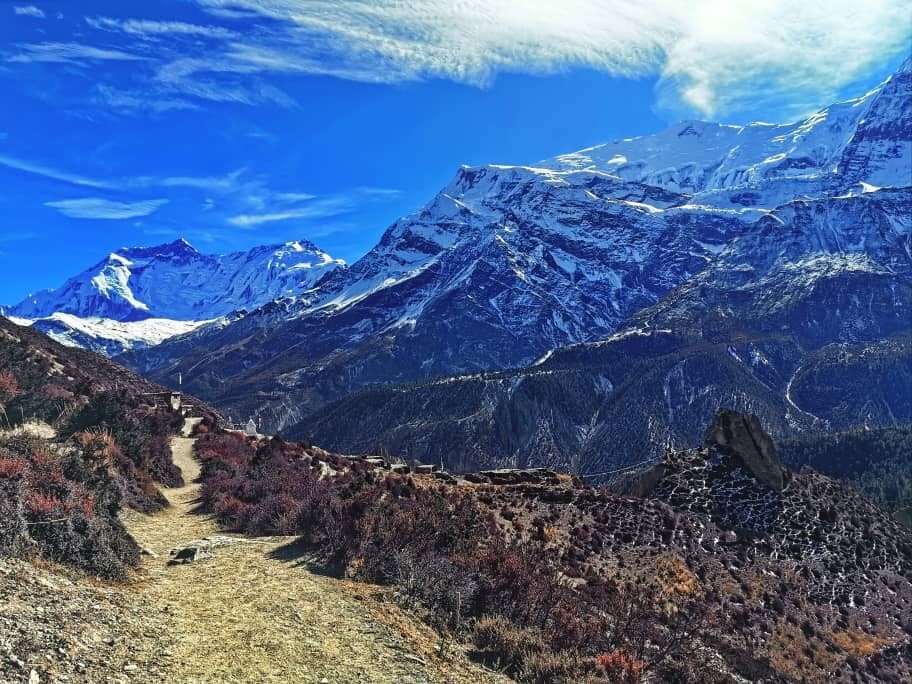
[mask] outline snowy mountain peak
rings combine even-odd
[[[160,245],[149,247],[124,247],[115,252],[111,256],[119,255],[131,259],[164,258],[191,258],[200,254],[193,246],[190,242],[183,238],[181,238],[172,242]]]
[[[746,206],[769,210],[795,196],[820,197],[861,181],[878,186],[908,186],[912,172],[908,100],[912,93],[912,57],[908,58],[894,75],[862,97],[831,105],[800,121],[778,124],[760,122],[736,125],[687,120],[656,134],[614,141],[541,161],[535,166],[559,171],[572,170],[601,171],[628,180],[695,195],[694,204],[719,207]]]
[[[249,251],[222,255],[201,254],[186,240],[180,239],[163,245],[119,249],[59,287],[34,294],[8,310],[9,314],[24,319],[46,319],[56,314],[68,314],[78,317],[126,322],[153,318],[177,321],[201,321],[219,318],[237,310],[252,310],[280,297],[294,297],[310,289],[327,273],[345,265],[306,240],[255,248]]]

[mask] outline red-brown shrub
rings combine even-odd
[[[230,434],[206,433],[199,436],[195,450],[203,465],[202,501],[224,525],[254,534],[296,534],[315,553],[364,580],[397,586],[397,596],[407,607],[417,608],[428,621],[447,633],[468,633],[475,622],[474,639],[486,659],[497,662],[521,682],[580,681],[589,677],[639,676],[649,668],[637,648],[665,644],[668,616],[659,609],[658,597],[643,590],[627,596],[628,588],[607,584],[583,564],[585,552],[571,545],[567,554],[553,544],[555,531],[544,523],[553,516],[537,516],[527,540],[516,524],[511,537],[502,525],[503,518],[526,519],[523,499],[515,494],[512,501],[488,497],[491,503],[484,506],[474,490],[428,483],[416,484],[412,479],[376,470],[367,463],[322,453],[280,440],[256,441]],[[579,521],[572,536],[577,544],[588,543],[595,535]],[[586,577],[585,583],[571,583],[567,577]]]
[[[23,476],[26,471],[28,463],[24,458],[12,457],[0,457],[0,477],[11,478],[15,478]]]
[[[3,405],[21,394],[21,392],[16,377],[10,372],[4,371],[0,373],[0,405]]]
[[[637,659],[624,647],[621,647],[596,657],[596,665],[599,671],[608,677],[610,681],[620,684],[634,684],[638,683],[647,663]]]
[[[62,502],[56,497],[37,491],[33,491],[25,494],[25,503],[28,512],[35,516],[47,516],[61,512],[63,508]]]

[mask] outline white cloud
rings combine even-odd
[[[314,199],[318,196],[309,193],[293,192],[289,192],[285,193],[277,193],[275,196],[278,200],[290,202],[301,202]]]
[[[216,39],[227,39],[236,38],[240,35],[235,31],[219,26],[193,24],[180,21],[162,21],[131,19],[119,19],[104,17],[86,17],[85,20],[88,25],[98,30],[115,31],[143,37],[160,36],[192,36]]]
[[[92,99],[93,103],[102,105],[107,109],[130,113],[141,112],[149,112],[160,113],[181,110],[198,109],[199,105],[182,98],[152,93],[149,89],[133,91],[120,89],[104,84],[97,84]]]
[[[230,217],[229,222],[237,226],[245,228],[252,227],[265,223],[273,222],[305,217],[307,216],[307,212],[303,211],[288,211],[264,214],[251,215],[247,214]]]
[[[320,197],[302,193],[273,193],[268,200],[279,203],[304,202],[302,205],[287,207],[261,213],[236,215],[228,219],[229,223],[242,228],[251,228],[262,224],[293,219],[323,219],[342,215],[355,211],[358,207],[368,203],[386,200],[399,194],[398,190],[386,188],[358,187],[347,192]]]
[[[221,176],[187,176],[145,177],[135,179],[140,184],[159,185],[165,187],[179,187],[226,193],[239,191],[242,187],[241,176],[245,173],[245,169],[241,168]]]
[[[139,56],[119,50],[102,48],[76,43],[45,42],[41,43],[19,45],[21,52],[8,58],[7,62],[20,62],[79,63],[85,61],[102,61],[106,60],[123,61],[131,61],[144,59]]]
[[[144,200],[130,203],[113,201],[100,198],[82,198],[45,202],[45,206],[52,207],[64,215],[72,218],[117,220],[133,218],[150,215],[169,201],[165,199]]]
[[[659,101],[670,108],[682,104],[708,115],[764,100],[823,104],[834,98],[840,89],[908,48],[912,27],[912,13],[906,0],[805,0],[799,3],[788,0],[691,0],[642,0],[634,4],[624,0],[461,0],[415,0],[411,2],[347,0],[196,0],[218,17],[239,10],[276,21],[286,29],[268,40],[255,37],[227,45],[223,53],[178,64],[173,68],[186,80],[196,73],[306,72],[366,81],[402,81],[438,77],[485,86],[500,72],[550,73],[573,67],[591,68],[622,76],[660,76]]]
[[[113,187],[112,183],[108,181],[95,179],[62,171],[40,164],[0,154],[0,165],[12,169],[77,186],[96,188],[100,189]]]
[[[14,6],[13,9],[15,14],[21,16],[29,16],[41,19],[45,18],[44,12],[39,8],[32,5],[26,6]]]
[[[156,187],[163,188],[186,188],[227,195],[236,195],[243,192],[264,191],[264,180],[243,180],[246,169],[241,168],[220,176],[130,176],[115,178],[94,178],[61,170],[38,163],[7,155],[0,154],[0,166],[77,186],[100,189],[131,190]]]
[[[318,219],[341,215],[350,212],[355,208],[357,201],[355,197],[347,195],[336,195],[318,199],[303,206],[279,211],[256,214],[245,214],[234,216],[228,219],[231,224],[244,228],[254,227],[261,224],[292,219]]]

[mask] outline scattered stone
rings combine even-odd
[[[546,468],[530,468],[528,469],[500,469],[479,471],[476,480],[496,485],[513,485],[528,484],[554,486],[561,483],[556,472]]]
[[[171,550],[172,559],[168,563],[169,566],[185,564],[215,557],[210,550],[211,547],[199,545],[201,546],[189,546]]]
[[[32,669],[29,676],[28,684],[40,684],[40,677],[36,670]]]
[[[213,549],[242,544],[257,544],[266,543],[268,539],[255,540],[219,535],[191,541],[170,550],[171,559],[167,565],[180,565],[214,557]]]

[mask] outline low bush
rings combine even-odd
[[[31,549],[52,560],[72,565],[103,577],[122,577],[128,568],[138,561],[138,548],[118,519],[121,496],[106,457],[112,447],[100,438],[73,440],[52,450],[44,440],[34,437],[18,436],[0,441],[0,554],[21,555]]]
[[[473,639],[480,657],[507,670],[516,679],[527,682],[632,681],[657,668],[670,657],[683,657],[701,624],[698,612],[688,624],[667,607],[674,602],[686,612],[688,596],[667,596],[657,587],[631,587],[610,583],[590,574],[582,585],[566,579],[584,572],[568,565],[567,557],[547,541],[555,534],[509,535],[496,520],[504,504],[483,505],[476,491],[415,480],[373,469],[370,465],[278,439],[258,440],[231,433],[201,433],[195,450],[202,464],[204,506],[226,527],[254,534],[294,534],[327,562],[362,580],[396,586],[398,599],[444,633]],[[579,526],[578,542],[589,541],[589,531]]]
[[[168,439],[184,423],[180,413],[150,407],[148,393],[160,389],[107,359],[85,351],[63,347],[33,329],[17,327],[0,316],[0,429],[35,421],[48,423],[59,436],[47,441],[24,436],[0,438],[0,553],[18,555],[34,553],[108,577],[121,576],[137,558],[136,546],[116,518],[121,504],[152,513],[168,504],[157,485],[174,486],[182,485],[181,472],[173,463]]]

